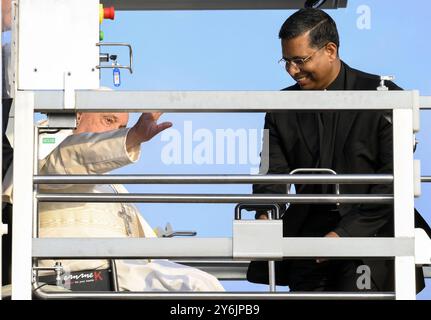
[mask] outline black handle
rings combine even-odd
[[[235,220],[241,220],[241,210],[245,209],[250,211],[258,209],[267,210],[271,210],[271,218],[274,219],[280,219],[280,206],[277,204],[253,204],[239,203],[235,208]]]

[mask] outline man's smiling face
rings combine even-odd
[[[333,43],[329,43],[319,48],[320,47],[315,48],[310,45],[309,32],[288,40],[281,40],[283,58],[287,61],[291,61],[297,59],[305,59],[305,62],[301,65],[293,63],[286,63],[286,70],[295,81],[299,84],[302,89],[309,90],[322,90],[327,88],[334,79],[334,74],[337,75],[336,73],[334,61],[338,60],[337,51],[337,46]]]

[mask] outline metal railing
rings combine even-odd
[[[24,274],[27,267],[31,270],[31,259],[55,257],[71,258],[138,258],[142,257],[167,258],[216,258],[233,259],[236,253],[232,246],[232,238],[210,239],[64,239],[31,239],[32,201],[78,202],[137,202],[238,203],[271,203],[278,202],[301,203],[394,203],[395,238],[314,239],[310,238],[298,238],[280,239],[279,243],[281,255],[275,258],[304,257],[394,257],[396,269],[395,294],[361,294],[361,298],[382,298],[413,299],[415,295],[414,275],[415,255],[415,241],[413,217],[404,213],[413,211],[413,183],[414,179],[412,135],[418,128],[419,97],[417,92],[402,91],[378,92],[369,91],[319,92],[117,92],[79,91],[75,92],[75,109],[62,108],[63,93],[59,91],[33,92],[20,92],[16,98],[17,122],[22,123],[16,140],[27,140],[35,134],[25,126],[33,124],[31,117],[34,111],[45,112],[111,111],[225,112],[253,112],[285,110],[373,110],[386,109],[393,110],[394,144],[394,175],[297,175],[293,176],[197,175],[192,176],[178,175],[82,176],[54,177],[37,175],[28,162],[30,150],[22,145],[16,145],[16,161],[23,168],[15,174],[16,188],[22,190],[16,196],[17,205],[13,208],[21,213],[17,218],[20,228],[14,228],[15,246],[23,245],[25,249],[20,252],[20,262],[24,261],[15,272]],[[291,183],[394,184],[394,195],[303,195],[155,194],[122,194],[115,197],[111,194],[97,194],[37,193],[32,200],[32,184],[64,184],[124,183],[147,184],[212,184]],[[219,298],[220,294],[196,294],[120,293],[93,295],[70,293],[59,294],[49,293],[52,297],[101,298],[119,297],[136,298]],[[15,278],[14,298],[28,298],[32,294],[29,278]],[[354,297],[347,294],[302,294],[267,294],[270,298],[299,297],[329,298]],[[245,298],[262,297],[254,294],[225,294],[226,297]],[[259,258],[274,259],[271,253]],[[426,182],[428,177],[421,179]],[[41,293],[41,297],[48,297]]]
[[[216,300],[238,300],[242,299],[249,300],[265,299],[282,300],[301,300],[305,299],[326,300],[330,299],[345,300],[387,300],[396,298],[394,293],[334,293],[330,292],[326,293],[248,293],[241,292],[229,293],[208,293],[204,292],[198,293],[184,293],[132,292],[122,292],[112,293],[106,292],[88,293],[82,292],[76,293],[72,292],[62,293],[57,292],[47,293],[40,289],[35,291],[35,295],[41,299],[116,299],[127,300],[136,299],[175,300],[180,299],[199,300],[203,299]]]
[[[150,203],[236,203],[240,202],[255,203],[274,203],[278,202],[297,203],[392,203],[394,197],[391,195],[342,195],[338,196],[330,195],[307,195],[303,194],[297,195],[286,195],[266,194],[246,195],[210,194],[206,195],[196,194],[119,194],[114,197],[108,193],[91,194],[79,193],[74,194],[52,193],[48,194],[40,192],[37,196],[38,201],[43,202],[98,202],[102,203],[119,202],[133,202],[137,203],[141,202]]]
[[[312,175],[308,174],[301,174],[291,175],[287,174],[249,175],[182,175],[111,175],[107,176],[77,175],[63,176],[65,175],[34,176],[33,180],[35,184],[227,184],[248,184],[252,183],[271,184],[291,184],[302,183],[325,184],[329,183],[356,184],[393,184],[393,175],[385,174],[341,174],[337,175],[327,174]]]

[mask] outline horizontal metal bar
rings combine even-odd
[[[192,292],[188,293],[164,292],[101,292],[94,293],[82,292],[61,293],[57,292],[48,293],[43,291],[43,287],[33,292],[39,299],[128,299],[139,299],[176,300],[180,299],[193,300],[198,300],[202,299],[211,300],[260,300],[264,299],[279,300],[343,300],[386,300],[395,299],[395,294],[379,292],[373,293],[285,293],[256,293],[236,292],[198,293]]]
[[[177,259],[173,261],[177,263],[198,267],[217,266],[223,266],[236,267],[240,268],[243,267],[247,267],[250,262],[251,261],[243,260],[219,259],[212,259],[197,258],[193,259]]]
[[[116,10],[229,10],[284,9],[299,9],[304,7],[305,0],[291,0],[287,1],[283,0],[264,0],[266,1],[253,0],[178,0],[105,0],[100,1],[106,6],[113,5]],[[329,9],[346,8],[347,4],[347,0],[328,0],[320,7],[323,9]]]
[[[108,203],[121,202],[144,203],[237,203],[241,202],[256,203],[275,203],[279,202],[294,203],[321,203],[325,204],[332,203],[393,203],[393,195],[354,195],[303,195],[305,194],[298,195],[294,194],[290,195],[264,194],[169,194],[122,194],[100,193],[96,194],[90,193],[79,193],[75,194],[59,193],[41,193],[36,196],[39,201],[44,202],[77,202]]]
[[[35,238],[33,241],[33,256],[40,258],[56,257],[69,258],[74,258],[79,257],[88,259],[92,257],[105,258],[115,257],[120,258],[162,258],[178,259],[183,258],[197,258],[201,257],[222,259],[223,258],[232,258],[232,238],[128,238]],[[162,250],[159,250],[161,245]]]
[[[101,258],[112,258],[133,259],[142,258],[179,259],[202,258],[232,259],[233,253],[232,238],[190,238],[178,239],[156,238],[34,238],[33,243],[33,257],[40,258],[76,258],[80,259]],[[414,238],[282,238],[282,245],[283,257],[292,257],[296,258],[307,257],[381,257],[414,256]],[[268,257],[259,257],[263,259]]]
[[[346,257],[384,257],[407,256],[414,256],[414,238],[373,238],[283,238],[283,256],[288,257]]]
[[[299,174],[295,175],[283,174],[275,175],[96,175],[70,175],[34,176],[33,180],[35,184],[243,184],[258,183],[285,184],[289,183],[298,184],[298,183],[305,184],[311,183],[316,184],[378,184],[391,184],[393,181],[393,175],[377,174],[342,174],[338,175],[322,174]]]
[[[421,178],[421,182],[425,182],[423,183],[427,182],[425,183],[431,182],[431,176],[422,176]]]
[[[423,110],[431,110],[431,96],[420,96],[419,105],[420,103],[420,109]]]
[[[106,111],[126,112],[151,111],[176,112],[257,112],[293,110],[345,110],[412,109],[418,97],[417,91],[170,91],[113,91],[91,90],[76,90],[75,95],[75,110],[63,109],[63,91],[34,91],[35,103],[35,112],[64,112],[91,111],[95,112]]]
[[[173,262],[197,268],[203,271],[211,274],[216,277],[220,280],[246,280],[246,276],[248,268],[250,261],[226,260],[222,260],[194,259],[192,260],[178,259]]]

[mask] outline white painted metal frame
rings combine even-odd
[[[317,110],[321,111],[330,110],[391,110],[394,103],[398,103],[396,109],[412,109],[412,104],[418,97],[418,92],[414,91],[348,91],[348,95],[345,91],[289,91],[116,91],[94,90],[75,90],[75,107],[73,111],[99,112],[102,110],[116,112],[140,112],[145,111],[182,112],[263,112],[293,110]],[[58,107],[63,103],[63,91],[35,91],[35,112],[72,112],[72,110]]]
[[[413,133],[413,110],[420,107],[413,102],[412,109],[408,110],[396,109],[393,110],[393,132],[394,190],[394,210],[395,238],[407,238],[414,239],[414,170],[412,137]],[[395,260],[395,292],[397,300],[415,299],[416,295],[415,268],[415,256],[409,256],[401,257],[396,255]]]
[[[13,174],[14,188],[13,220],[12,231],[12,299],[31,299],[32,263],[31,251],[32,247],[33,215],[33,159],[34,155],[33,144],[33,138],[34,132],[33,125],[33,114],[34,96],[33,92],[23,91],[17,91],[14,98],[15,112],[14,141],[14,155],[13,164],[14,170]]]
[[[117,257],[125,259],[147,258],[162,259],[170,258],[179,259],[201,258],[206,259],[230,259],[234,256],[235,244],[232,238],[150,238],[146,239],[132,238],[41,238],[33,240],[33,248],[32,255],[39,258],[45,258],[62,257],[70,259],[76,259],[93,257],[98,258],[110,258]],[[357,257],[405,257],[414,256],[414,241],[413,237],[405,238],[314,238],[291,237],[287,238],[272,238],[275,247],[279,247],[279,252],[272,252],[270,248],[266,248],[266,255],[252,256],[242,256],[240,260],[249,260],[253,257],[264,261],[269,258],[280,259],[284,257],[342,257],[346,258]],[[250,247],[262,248],[262,239],[250,239]]]
[[[393,293],[330,293],[332,292],[324,293],[307,292],[301,293],[294,292],[282,293],[265,293],[231,292],[223,293],[217,292],[213,293],[203,292],[196,293],[196,292],[185,293],[167,292],[118,292],[114,293],[108,292],[97,293],[97,298],[107,300],[112,299],[123,300],[142,299],[151,300],[155,299],[160,300],[179,300],[177,299],[198,300],[204,299],[213,300],[258,300],[266,299],[279,300],[302,300],[306,299],[323,300],[333,299],[340,300],[387,300],[395,298]],[[57,292],[47,293],[41,289],[36,291],[36,296],[41,299],[93,299],[96,297],[95,293],[78,292],[76,293],[61,293]]]
[[[63,90],[66,80],[69,87],[84,89],[95,89],[99,87],[99,70],[95,68],[99,63],[99,48],[95,45],[99,40],[99,0],[19,0],[18,5],[19,26],[18,31],[18,56],[19,66],[16,79],[19,90],[41,90],[52,89]]]
[[[406,241],[414,248],[413,202],[413,150],[412,145],[413,123],[413,109],[419,107],[414,103],[419,101],[417,92],[405,92],[404,96],[395,91],[393,97],[390,92],[384,94],[384,100],[378,98],[381,104],[374,103],[373,108],[378,109],[393,108],[394,148],[394,174],[395,238],[389,239],[384,244],[385,239],[290,239],[285,241],[298,241],[294,247],[302,253],[282,252],[289,256],[327,256],[322,250],[315,251],[316,245],[306,243],[318,240],[321,244],[326,240],[338,241],[337,247],[324,245],[325,249],[332,248],[330,256],[365,256],[364,248],[375,248],[381,254],[395,256],[396,272],[396,288],[395,295],[397,299],[415,299],[415,258],[413,249],[403,254],[399,251],[402,247],[396,241]],[[33,156],[33,149],[28,147],[28,142],[33,135],[32,119],[34,102],[37,98],[38,93],[26,92],[18,92],[15,103],[17,107],[16,121],[19,129],[16,133],[15,140],[16,149],[15,166],[21,169],[15,171],[15,199],[14,216],[16,220],[14,224],[14,256],[13,299],[31,299],[31,265],[32,255],[44,256],[42,250],[52,250],[57,247],[47,239],[35,239],[32,252],[31,238],[32,222],[32,189],[33,164],[30,160]],[[350,109],[352,104],[358,109],[357,103],[358,93],[348,92],[341,92],[332,102],[332,109]],[[315,95],[311,97],[308,93],[303,93],[311,110],[314,102],[314,109],[318,109],[322,105],[328,105],[333,96]],[[267,92],[260,100],[264,109],[270,109],[275,100]],[[295,99],[288,100],[283,97],[284,102],[290,101],[284,109],[299,109],[298,105],[293,105],[300,97],[295,94]],[[350,241],[355,240],[356,246],[364,241],[374,242],[376,246],[362,246],[358,253]],[[156,248],[159,255],[165,257],[172,254],[164,243],[165,251],[161,250],[161,245],[150,246]],[[213,93],[219,97],[218,103],[228,98],[222,93]],[[62,254],[79,246],[68,244]],[[143,243],[139,245],[141,252],[140,256],[148,256],[150,252],[141,249]],[[364,97],[361,101],[366,101],[371,92],[361,93]],[[195,109],[209,111],[203,104]],[[125,245],[120,250],[133,249],[133,246]],[[128,101],[122,100],[121,106],[128,105]],[[64,243],[68,239],[58,240],[57,244]],[[229,257],[226,253],[215,256],[222,257]],[[239,110],[234,105],[228,105],[231,109]],[[214,257],[213,253],[206,252],[207,256]],[[137,103],[136,97],[132,97],[133,104]],[[199,255],[204,259],[206,250]],[[63,104],[59,104],[56,109],[61,110]],[[199,100],[204,99],[206,95],[200,95]],[[112,109],[121,107],[111,104]],[[107,246],[113,250],[114,243]],[[181,107],[175,107],[176,111],[181,111]],[[83,109],[95,108],[89,105]],[[206,249],[213,246],[203,245]],[[114,254],[121,254],[118,249]],[[253,92],[249,95],[260,95]],[[131,242],[137,239],[126,239]],[[80,110],[77,106],[74,111]],[[232,93],[226,93],[227,97]],[[89,242],[98,241],[94,239]],[[167,108],[171,107],[166,103]],[[44,241],[48,246],[43,245]]]
[[[431,109],[431,96],[421,96],[420,99],[420,108],[423,110],[427,110]]]

